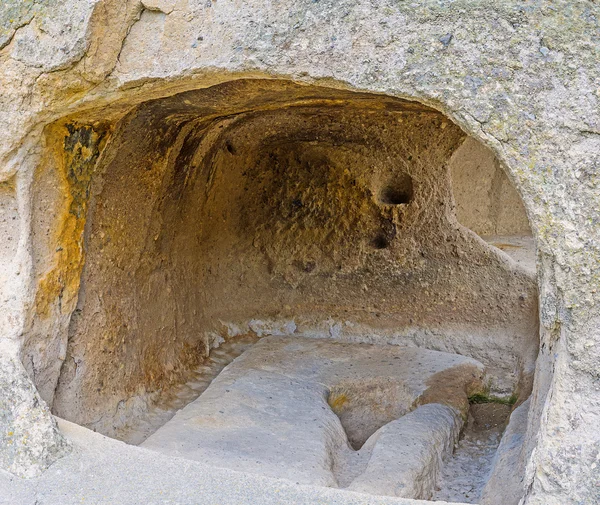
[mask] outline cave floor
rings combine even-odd
[[[486,236],[482,237],[487,243],[501,250],[509,256],[520,266],[533,276],[535,276],[536,270],[536,253],[535,242],[532,236],[518,235],[496,235],[492,236]]]
[[[484,403],[471,406],[467,423],[462,433],[452,456],[443,467],[433,498],[440,501],[455,502],[478,503],[493,465],[493,460],[499,445],[511,411],[511,405],[496,403]]]
[[[369,494],[429,499],[434,491],[445,461],[450,458],[469,410],[468,391],[482,387],[484,370],[479,362],[462,356],[416,348],[343,343],[299,337],[265,337],[224,368],[205,391],[143,442],[141,446],[169,455],[205,462],[218,467],[287,479],[299,484],[344,488]]]
[[[183,505],[254,505],[258,504],[281,505],[312,505],[316,503],[324,505],[423,505],[428,502],[385,496],[375,496],[326,487],[299,485],[289,481],[213,467],[198,461],[170,456],[112,439],[58,418],[60,430],[72,446],[71,453],[55,463],[38,478],[22,479],[0,470],[0,505],[25,505],[44,504],[77,505],[85,504],[104,505],[174,504]]]
[[[210,384],[226,366],[256,343],[259,338],[254,334],[247,334],[230,339],[211,351],[209,357],[198,367],[191,371],[188,381],[163,392],[155,401],[142,411],[130,422],[118,428],[112,433],[112,437],[132,445],[139,445],[157,430],[168,422],[177,412],[196,399],[207,389]]]
[[[475,503],[486,480],[493,454],[504,426],[506,412],[488,412],[498,406],[469,404],[467,394],[484,380],[484,367],[475,360],[457,355],[409,347],[343,343],[300,337],[244,337],[217,348],[193,380],[173,393],[129,435],[139,446],[109,438],[59,418],[59,427],[73,450],[38,478],[24,480],[0,471],[0,505],[41,503],[150,504],[158,503],[243,505],[258,503],[281,504],[340,504],[405,505],[432,503],[411,498],[446,500],[455,503]]]

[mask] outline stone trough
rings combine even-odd
[[[216,466],[293,480],[297,483],[341,487],[367,493],[427,499],[432,496],[443,461],[451,455],[468,412],[468,396],[484,389],[483,365],[469,358],[422,349],[362,344],[347,344],[297,337],[265,337],[251,349],[227,366],[202,395],[183,409],[144,442],[141,446],[169,454],[205,462]]]

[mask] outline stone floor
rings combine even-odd
[[[507,404],[495,403],[484,403],[471,405],[467,423],[452,456],[443,467],[433,498],[442,501],[455,502],[480,503],[481,495],[487,483],[502,436],[511,411],[511,406]]]
[[[228,364],[255,344],[259,337],[254,334],[247,334],[230,339],[211,351],[209,357],[199,366],[193,370],[189,381],[164,391],[155,401],[151,402],[132,419],[123,425],[111,429],[106,425],[97,430],[106,435],[133,445],[139,445],[153,433],[169,421],[177,412],[196,399],[207,389],[210,384]]]
[[[490,236],[482,237],[487,243],[499,249],[508,255],[518,264],[531,274],[535,276],[536,270],[536,251],[534,238],[530,236],[525,236],[512,235],[508,236]]]
[[[166,504],[293,504],[404,505],[423,503],[422,499],[433,499],[438,503],[477,503],[487,479],[510,407],[503,405],[469,405],[468,396],[482,387],[484,378],[483,364],[462,356],[416,348],[349,343],[302,337],[264,337],[260,341],[244,339],[214,355],[201,376],[168,401],[170,408],[155,412],[129,434],[142,446],[129,445],[59,419],[59,427],[72,446],[72,451],[38,478],[24,480],[0,471],[0,505],[25,504]],[[174,415],[175,410],[202,391],[205,391]]]
[[[331,341],[298,337],[266,337],[227,366],[199,398],[183,409],[141,445],[166,454],[204,462],[214,466],[287,479],[300,484],[339,487],[371,494],[427,499],[433,494],[444,461],[451,455],[469,408],[468,394],[483,387],[483,366],[475,360],[457,355],[415,348],[340,343]]]
[[[281,505],[397,505],[418,505],[424,503],[402,498],[380,497],[324,487],[297,485],[293,482],[213,467],[198,461],[170,456],[108,438],[75,424],[59,420],[60,429],[72,446],[71,453],[55,463],[38,478],[22,479],[0,470],[0,505],[116,505],[215,505],[254,505],[258,504]]]

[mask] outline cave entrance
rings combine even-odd
[[[139,443],[200,394],[217,374],[223,397],[236,392],[247,399],[270,373],[268,392],[335,413],[312,434],[323,443],[325,478],[306,481],[330,486],[343,480],[348,488],[366,467],[337,458],[327,434],[328,422],[356,453],[368,446],[371,460],[378,449],[375,434],[405,440],[408,432],[427,441],[435,431],[445,450],[431,452],[424,441],[419,478],[410,468],[402,470],[414,487],[411,497],[431,498],[440,477],[441,459],[451,457],[454,442],[469,414],[469,399],[524,399],[530,392],[538,338],[536,281],[527,256],[530,232],[520,200],[492,154],[436,110],[414,102],[381,96],[271,80],[240,80],[142,103],[114,124],[95,111],[95,118],[71,117],[48,128],[48,140],[57,155],[38,175],[39,216],[33,219],[39,236],[37,313],[26,350],[38,387],[57,415],[113,437]],[[229,404],[202,414],[206,430],[221,424]],[[273,448],[268,464],[294,474],[298,469]],[[221,369],[240,353],[235,370],[246,362],[244,380]],[[354,366],[351,358],[335,369],[343,354],[355,355],[364,376],[341,373]],[[239,468],[262,473],[265,461],[252,468],[252,452],[244,453]],[[157,450],[181,452],[172,432]],[[209,449],[215,464],[226,466],[215,437]],[[278,381],[287,369],[292,376],[285,391]],[[281,369],[286,352],[300,360]],[[419,434],[419,428],[428,418],[434,431]],[[358,486],[371,493],[399,494],[393,491]],[[303,433],[293,429],[281,447]],[[401,418],[400,428],[377,432]],[[321,340],[347,347],[320,348]],[[337,379],[318,375],[336,369]],[[41,345],[50,333],[56,344]],[[48,197],[49,186],[63,190]],[[313,367],[300,359],[313,355]],[[216,404],[225,401],[211,389]]]

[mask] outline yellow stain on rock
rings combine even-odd
[[[328,399],[328,403],[329,405],[334,411],[338,411],[342,409],[346,403],[348,403],[349,399],[346,394],[341,394],[335,397],[331,396]]]
[[[95,131],[91,126],[78,126],[62,124],[48,127],[46,136],[53,159],[46,161],[58,170],[64,201],[60,213],[56,218],[52,243],[56,245],[52,268],[39,280],[35,303],[37,314],[41,317],[51,316],[52,308],[58,303],[59,313],[69,313],[76,301],[84,259],[83,235],[86,219],[90,184],[97,159],[105,144],[108,136],[106,130]]]

